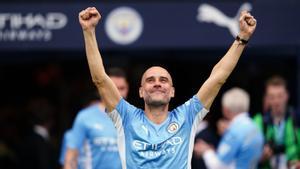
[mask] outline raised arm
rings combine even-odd
[[[105,71],[101,55],[99,51],[95,33],[96,26],[101,18],[100,14],[95,7],[89,7],[79,13],[79,21],[81,25],[83,31],[86,53],[89,67],[93,82],[96,86],[101,97],[101,98],[105,104],[106,108],[109,112],[113,110],[116,106],[121,98],[121,97],[116,87],[112,81],[108,76]]]
[[[198,97],[203,104],[206,109],[210,108],[212,103],[217,95],[220,89],[227,79],[235,67],[245,47],[245,44],[240,41],[236,40],[234,42],[228,51],[225,55],[214,67],[209,77],[204,83],[201,87],[197,94]],[[240,30],[239,37],[244,40],[249,40],[249,39],[253,33],[256,27],[256,21],[253,16],[252,16],[246,11],[242,11],[240,16],[239,21]]]

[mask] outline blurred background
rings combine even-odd
[[[50,133],[52,144],[54,148],[54,163],[58,162],[58,155],[63,132],[71,127],[75,114],[83,107],[85,94],[94,89],[91,79],[85,56],[82,32],[78,20],[78,13],[83,9],[90,6],[95,6],[100,10],[102,18],[97,28],[97,38],[106,68],[119,66],[125,70],[129,79],[130,88],[128,100],[133,104],[143,108],[143,102],[138,96],[139,81],[144,70],[153,65],[160,65],[166,67],[172,75],[176,89],[176,97],[171,102],[172,108],[188,99],[197,92],[200,86],[209,75],[214,65],[225,53],[233,41],[238,32],[238,26],[236,19],[241,9],[247,9],[258,19],[258,25],[255,33],[251,39],[237,67],[221,91],[221,93],[234,86],[238,86],[248,91],[251,97],[251,113],[261,112],[265,80],[274,75],[280,75],[287,80],[290,97],[289,104],[296,109],[300,104],[300,24],[299,20],[300,12],[300,1],[294,0],[281,1],[277,0],[252,0],[248,1],[238,0],[187,0],[183,1],[175,0],[144,0],[140,1],[132,0],[110,0],[96,1],[80,0],[76,1],[66,0],[2,0],[0,4],[0,75],[1,79],[0,88],[0,168],[7,169],[17,168],[20,152],[28,134],[36,119],[46,119],[51,127]],[[208,117],[211,121],[215,121],[221,117],[220,98],[220,93]],[[40,111],[46,111],[47,117],[39,117]]]

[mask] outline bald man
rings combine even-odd
[[[242,12],[240,18],[240,32],[233,44],[226,54],[213,69],[210,76],[195,95],[185,103],[173,110],[169,112],[169,104],[170,100],[175,94],[175,90],[173,86],[172,79],[168,71],[161,67],[151,67],[144,73],[139,90],[139,96],[145,100],[144,109],[139,109],[125,101],[120,95],[117,89],[110,78],[106,74],[98,47],[95,34],[95,29],[101,17],[96,8],[91,7],[84,10],[79,13],[79,21],[83,31],[87,58],[93,82],[96,86],[106,106],[108,114],[113,121],[117,129],[119,151],[122,163],[122,168],[136,169],[140,168],[163,169],[167,169],[171,168],[178,169],[183,169],[190,168],[195,132],[196,127],[207,113],[212,103],[220,89],[235,67],[248,40],[254,32],[256,25],[256,20],[246,11]]]

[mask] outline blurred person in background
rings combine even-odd
[[[229,126],[230,124],[230,120],[229,120],[224,117],[223,117],[217,121],[217,131],[219,136],[223,136],[223,135]]]
[[[297,127],[296,125],[297,129],[297,134],[296,132],[297,138],[296,136],[297,142],[297,146],[298,150],[297,148],[298,159],[293,165],[294,169],[300,169],[300,159],[299,161],[300,153],[300,118],[298,113],[297,116]]]
[[[142,77],[139,90],[139,95],[144,101],[144,110],[138,108],[132,105],[125,100],[118,91],[112,80],[108,76],[104,67],[102,58],[97,43],[95,29],[102,15],[93,6],[79,12],[79,19],[83,32],[87,58],[93,82],[97,88],[105,104],[108,114],[116,126],[118,133],[119,149],[122,162],[122,168],[128,168],[132,169],[137,168],[174,168],[178,169],[182,168],[190,168],[196,128],[207,113],[219,91],[235,67],[245,47],[245,45],[253,33],[256,27],[256,21],[254,17],[246,11],[241,12],[239,20],[240,30],[239,34],[228,51],[224,56],[214,67],[209,77],[203,84],[195,95],[186,102],[173,110],[169,111],[169,102],[175,95],[175,90],[173,86],[172,77],[166,69],[158,66],[154,66],[146,70]]]
[[[117,134],[114,125],[105,112],[105,104],[100,100],[95,101],[97,102],[93,101],[87,108],[85,108],[78,113],[73,124],[73,126],[70,131],[65,134],[65,145],[67,149],[65,153],[65,158],[60,160],[65,169],[72,169],[82,167],[85,169],[121,169],[121,163],[117,145]],[[127,98],[129,88],[127,80],[125,73],[122,69],[118,68],[112,68],[108,70],[108,74],[110,78],[116,86],[123,98]],[[64,157],[64,150],[62,150],[62,158]]]
[[[94,91],[89,91],[85,94],[84,95],[81,100],[81,109],[91,106],[100,102],[100,98],[97,92],[93,90]],[[67,148],[67,141],[70,137],[71,133],[71,129],[67,129],[69,130],[65,131],[61,145],[61,148],[59,158],[59,163],[62,169],[63,168],[64,168],[65,163],[65,159]],[[87,144],[84,144],[78,151],[77,164],[77,168],[80,169],[84,169],[88,168],[88,166],[86,160],[88,156],[86,152],[85,148]]]
[[[27,169],[54,169],[58,167],[55,159],[56,159],[54,148],[51,142],[50,131],[53,126],[53,116],[55,109],[46,98],[37,98],[30,101],[29,106],[30,111],[33,117],[33,127],[29,135],[25,139],[20,149],[19,160],[19,164],[18,168]]]
[[[299,120],[300,122],[299,114],[297,114],[297,118],[296,123],[297,121],[296,130],[297,130],[296,133],[297,151],[297,153],[298,159],[291,163],[290,165],[291,167],[289,168],[294,169],[300,169],[300,159],[299,161],[300,157],[299,159],[300,155],[300,146],[299,142],[300,138],[300,124]]]
[[[17,124],[16,119],[17,117],[15,111],[16,108],[22,106],[17,106],[9,104],[8,102],[2,102],[4,101],[0,102],[6,106],[0,106],[0,168],[7,169],[14,169],[18,166],[16,166],[17,160],[17,156],[16,149],[18,141],[23,140],[19,137],[19,133],[17,129]],[[23,125],[20,126],[24,127]],[[22,121],[24,120],[23,118]]]
[[[224,131],[224,135],[222,136],[221,141],[216,151],[208,144],[205,141],[201,140],[196,141],[194,148],[195,154],[203,157],[205,164],[208,169],[253,169],[257,167],[260,158],[262,153],[263,145],[263,136],[259,129],[256,125],[248,115],[250,100],[248,93],[242,89],[238,88],[233,88],[224,93],[222,100],[222,110],[224,117],[230,121],[228,128]]]
[[[197,129],[195,138],[195,142],[198,140],[203,140],[208,143],[214,147],[217,147],[220,138],[217,132],[217,128],[212,125],[211,120],[208,120],[207,117],[209,116],[206,116],[206,117],[200,124]],[[206,166],[202,157],[203,156],[197,156],[199,155],[195,154],[196,152],[193,153],[192,161],[191,166],[192,164],[192,169],[206,169]]]
[[[299,156],[297,153],[297,138],[295,124],[296,115],[294,110],[288,106],[289,95],[286,82],[282,77],[278,76],[274,76],[266,81],[263,108],[264,112],[256,114],[253,118],[264,134],[265,142],[263,153],[261,160],[260,167],[262,169],[286,169],[290,166],[291,167],[296,165],[297,161],[299,161]]]

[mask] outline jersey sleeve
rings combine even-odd
[[[70,133],[67,138],[67,147],[73,149],[77,149],[79,151],[83,144],[86,137],[86,127],[84,121],[85,121],[84,118],[83,113],[79,113],[76,118],[74,122],[73,126],[70,132]]]
[[[199,122],[203,119],[208,112],[208,110],[206,110],[201,102],[197,96],[196,95],[194,96],[183,104],[175,109],[176,112],[181,113],[185,116],[185,118],[190,125],[194,124],[195,120],[196,120]]]
[[[221,162],[218,158],[216,153],[212,150],[206,150],[208,151],[204,152],[203,156],[202,156],[207,169],[231,169],[235,168],[234,165],[234,163],[226,164],[225,165],[222,161]]]
[[[119,102],[115,109],[112,112],[108,113],[109,117],[111,118],[115,125],[117,129],[121,125],[125,127],[126,126],[131,122],[133,118],[140,118],[141,116],[141,110],[137,108],[129,103],[124,99],[122,98]]]
[[[225,164],[230,164],[236,157],[238,153],[238,151],[241,145],[241,141],[240,140],[233,132],[229,131],[227,131],[224,135],[218,147],[217,151],[217,155],[220,161],[221,161]]]
[[[64,132],[66,133],[64,134],[61,146],[60,154],[59,159],[59,163],[62,167],[64,164],[65,160],[66,148],[67,134],[69,131],[66,131],[68,132]]]

